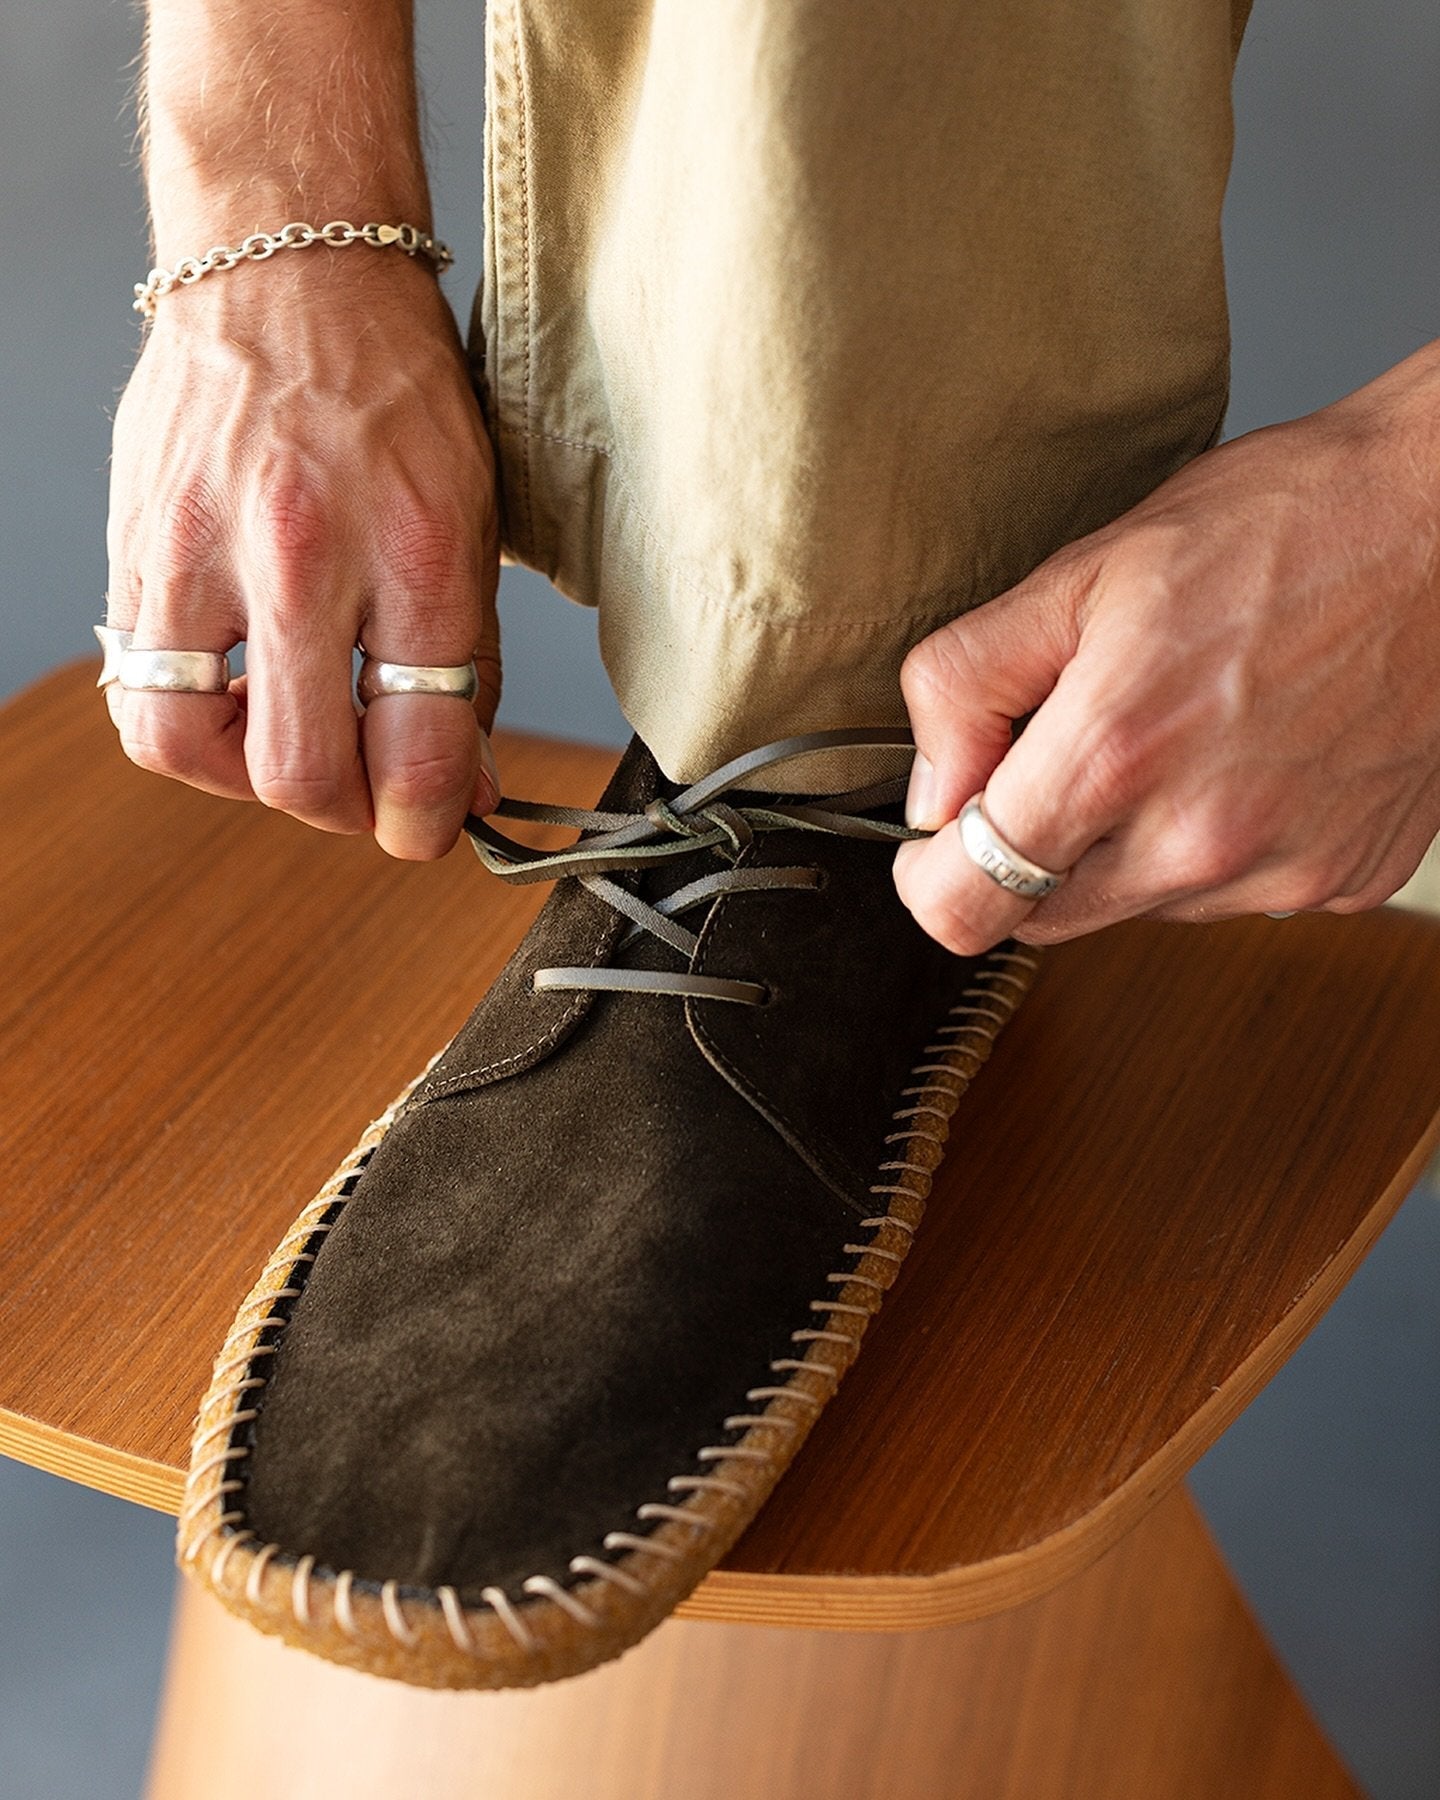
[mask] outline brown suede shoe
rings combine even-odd
[[[278,1246],[222,1348],[196,1427],[176,1559],[245,1619],[332,1660],[431,1687],[522,1687],[580,1672],[634,1645],[690,1592],[753,1518],[836,1388],[912,1241],[955,1104],[1030,982],[1035,953],[1009,943],[976,960],[953,958],[918,929],[890,880],[902,784],[803,800],[742,791],[759,768],[809,749],[909,743],[902,732],[825,733],[766,748],[677,793],[636,739],[594,813],[505,803],[502,814],[570,823],[583,833],[571,852],[531,853],[473,817],[466,826],[486,864],[512,879],[561,879],[515,956],[453,1042],[367,1132]]]

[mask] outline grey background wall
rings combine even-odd
[[[1284,1372],[1195,1471],[1195,1485],[1239,1574],[1315,1706],[1378,1800],[1414,1800],[1440,1792],[1440,1320],[1440,1197],[1421,1188],[1337,1306]],[[139,342],[128,293],[145,266],[144,216],[130,152],[127,64],[139,45],[139,10],[125,0],[19,0],[0,17],[0,579],[0,695],[63,659],[95,653],[89,625],[101,615],[109,414]],[[1430,0],[1360,10],[1340,0],[1257,0],[1237,78],[1238,145],[1226,224],[1236,350],[1229,435],[1324,404],[1440,333],[1440,14]],[[0,1460],[0,1800],[106,1800],[138,1792],[163,1646],[170,1586],[170,1522]],[[530,575],[509,571],[501,598],[508,660],[504,719],[557,733],[620,742],[624,729],[595,656],[592,620]],[[446,287],[463,318],[479,270],[481,0],[418,0],[438,217],[461,258]]]

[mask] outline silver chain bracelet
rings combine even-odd
[[[360,241],[376,247],[398,247],[414,258],[417,254],[427,259],[439,274],[455,260],[449,247],[413,225],[368,223],[358,228],[346,220],[334,220],[319,228],[298,221],[286,225],[277,233],[258,232],[246,237],[239,246],[216,246],[200,257],[184,257],[173,270],[151,269],[145,282],[135,284],[133,308],[148,320],[154,319],[158,299],[179,285],[191,284],[212,272],[228,269],[245,260],[262,260],[285,248],[296,248],[320,242],[334,245]]]

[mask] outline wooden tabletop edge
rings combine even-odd
[[[184,1471],[117,1449],[0,1407],[0,1454],[48,1473],[173,1516],[179,1513],[185,1482]]]
[[[1363,1221],[1283,1319],[1166,1445],[1086,1514],[1023,1549],[929,1573],[876,1575],[842,1571],[813,1575],[715,1568],[676,1611],[694,1619],[836,1629],[903,1630],[951,1625],[1005,1611],[1051,1591],[1104,1555],[1171,1489],[1234,1422],[1322,1318],[1421,1177],[1440,1138],[1440,1110]]]

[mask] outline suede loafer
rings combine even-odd
[[[891,875],[903,782],[823,796],[759,792],[754,775],[801,753],[908,744],[903,732],[825,733],[768,746],[680,789],[635,739],[595,810],[503,804],[499,816],[567,823],[581,834],[568,851],[532,852],[475,817],[465,826],[484,863],[503,878],[557,882],[533,926],[490,991],[446,1048],[377,1119],[280,1241],[221,1348],[196,1424],[176,1560],[242,1618],[331,1660],[426,1686],[498,1688],[562,1679],[620,1654],[662,1621],[734,1544],[794,1457],[852,1361],[915,1236],[956,1104],[1031,981],[1037,954],[1011,941],[975,959],[953,957],[918,928],[897,897]]]

